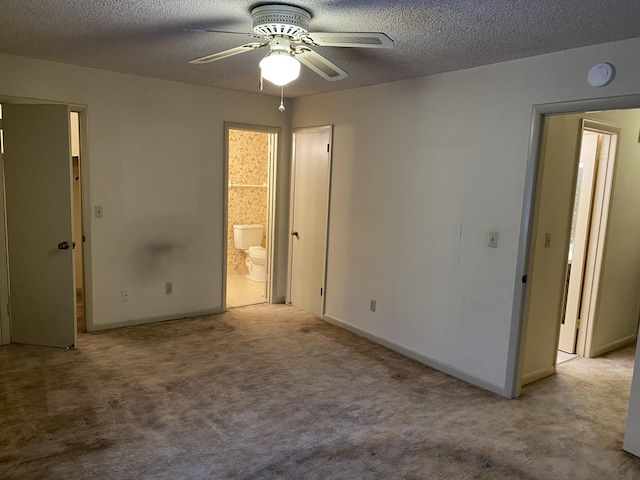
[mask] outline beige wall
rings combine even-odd
[[[640,145],[638,136],[640,131],[640,110],[629,110],[586,115],[585,117],[621,128],[609,219],[602,274],[600,300],[596,316],[593,341],[593,354],[599,355],[613,348],[626,339],[634,340],[637,333],[640,307]]]
[[[513,304],[523,273],[518,264],[533,105],[640,93],[638,56],[640,39],[578,49],[440,75],[297,99],[292,106],[294,127],[334,124],[334,133],[330,225],[325,316],[447,372],[497,392],[509,395],[513,376],[512,362],[518,333],[513,320],[519,306]],[[589,86],[585,78],[592,65],[610,60],[619,72],[613,83],[600,89]],[[489,231],[499,232],[498,249],[487,248]],[[377,299],[377,312],[369,312],[369,299]]]
[[[83,171],[85,207],[85,261],[92,275],[86,279],[87,294],[87,326],[91,330],[221,310],[226,227],[223,223],[225,186],[224,123],[228,122],[288,128],[289,112],[282,113],[277,110],[278,100],[261,94],[245,94],[0,54],[0,102],[15,97],[62,102],[82,106],[89,136],[83,147]],[[289,139],[283,134],[279,151],[278,217],[276,246],[279,262],[276,297],[285,297],[287,245]],[[104,218],[98,219],[92,214],[95,204],[104,206]],[[173,282],[173,295],[165,295],[164,286],[167,281]],[[6,312],[6,294],[0,293],[0,312]],[[130,290],[130,301],[122,302],[121,290]]]
[[[230,184],[241,185],[266,185],[268,177],[268,162],[269,154],[268,133],[230,129],[229,134],[229,157],[228,176]],[[234,235],[233,226],[239,224],[259,224],[263,226],[263,234],[262,247],[265,243],[267,224],[267,188],[257,187],[233,187],[228,188],[228,227],[227,234],[228,238],[227,267],[229,273],[235,272],[246,273],[244,252],[234,248]]]

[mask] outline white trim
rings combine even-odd
[[[80,167],[81,219],[82,237],[83,241],[79,247],[82,251],[83,285],[80,286],[76,285],[76,292],[78,287],[82,288],[83,302],[83,312],[85,327],[86,331],[89,324],[93,324],[93,289],[91,239],[91,215],[90,188],[89,173],[90,169],[88,139],[88,107],[70,108],[79,114],[80,146],[80,154],[79,161]]]
[[[527,374],[522,377],[522,386],[529,384],[541,379],[549,376],[555,374],[556,370],[555,365],[552,365]]]
[[[636,343],[637,339],[637,335],[630,335],[630,336],[623,338],[593,350],[590,352],[591,354],[589,358],[594,358],[602,355],[622,347]]]
[[[145,318],[114,323],[95,325],[87,332],[94,332],[114,329],[124,327],[156,323],[167,321],[185,319],[211,315],[217,315],[223,313],[222,307],[219,307],[207,310],[190,312],[182,314],[177,314],[162,316]]]
[[[509,398],[509,391],[499,385],[493,384],[449,364],[437,360],[409,347],[394,342],[386,338],[367,331],[347,322],[341,320],[335,317],[325,314],[323,320],[331,324],[345,329],[357,335],[365,338],[421,363],[427,366],[452,376],[476,386],[505,397]]]
[[[599,316],[602,272],[605,259],[605,248],[608,242],[609,216],[611,209],[611,201],[617,169],[618,147],[618,140],[622,128],[583,118],[582,133],[589,131],[609,136],[609,144],[605,163],[598,162],[596,178],[594,185],[594,197],[588,239],[587,256],[585,260],[584,289],[588,291],[585,296],[584,317],[584,323],[578,331],[577,340],[577,353],[582,356],[591,357],[596,356],[593,351],[593,334],[596,328]]]

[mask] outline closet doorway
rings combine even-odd
[[[4,208],[2,249],[6,251],[6,260],[0,266],[8,280],[6,286],[10,300],[7,310],[10,318],[2,317],[2,343],[18,343],[68,348],[76,346],[76,329],[84,330],[82,238],[82,226],[80,156],[80,115],[67,104],[31,104],[19,99],[10,99],[1,105],[2,169],[4,192]]]
[[[226,124],[226,194],[225,198],[226,242],[225,309],[262,303],[272,302],[272,295],[274,255],[275,189],[279,129],[247,125]]]

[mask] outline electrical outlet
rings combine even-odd
[[[103,218],[103,206],[95,206],[95,217],[98,218]]]
[[[376,310],[376,300],[372,300],[374,299],[370,300],[370,310],[371,312],[375,312]]]
[[[171,282],[166,282],[165,287],[165,293],[168,295],[173,293],[173,283]]]
[[[125,302],[130,300],[130,294],[129,289],[123,289],[122,292],[122,301]]]

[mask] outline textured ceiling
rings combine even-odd
[[[396,42],[394,50],[313,47],[320,53],[348,72],[350,77],[338,82],[327,82],[304,67],[299,79],[285,88],[285,97],[297,97],[456,70],[561,50],[640,36],[640,0],[625,0],[306,0],[290,3],[312,12],[311,31],[384,32]],[[258,62],[267,52],[262,49],[204,65],[188,65],[188,60],[249,42],[244,35],[185,32],[183,28],[201,28],[250,33],[252,28],[251,8],[267,3],[287,3],[218,0],[0,0],[0,52],[138,75],[248,92],[257,92]],[[278,89],[265,82],[265,94],[278,95]]]

